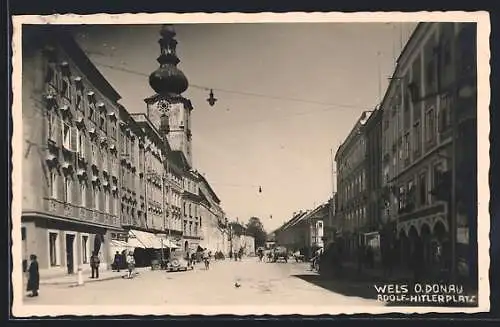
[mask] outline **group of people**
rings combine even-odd
[[[127,278],[132,278],[135,267],[135,260],[134,256],[132,252],[128,252],[128,254],[125,250],[121,253],[120,254],[117,250],[114,257],[113,265],[112,266],[113,270],[117,270],[119,273],[125,262],[126,265],[126,269],[127,267],[128,273]]]
[[[237,260],[241,261],[242,260],[243,252],[243,248],[241,248],[237,251],[231,252],[229,253],[230,257],[234,258],[234,261],[239,261]]]

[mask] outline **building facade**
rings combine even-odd
[[[378,231],[382,225],[381,215],[383,210],[383,198],[380,196],[382,187],[382,130],[382,110],[379,107],[372,112],[364,127],[366,138],[366,159],[367,163],[366,167],[367,207],[367,231],[369,233]]]
[[[365,112],[358,120],[348,136],[338,149],[335,155],[335,160],[337,164],[337,187],[338,205],[336,214],[345,249],[347,255],[352,255],[361,244],[363,233],[368,232],[368,217],[367,213],[368,199],[366,176],[367,176],[367,140],[364,127],[367,119]]]
[[[95,252],[101,257],[101,268],[107,269],[116,251],[142,249],[145,265],[153,258],[147,250],[158,250],[164,246],[177,247],[183,250],[196,248],[206,235],[215,249],[228,246],[226,222],[219,200],[206,181],[200,186],[200,174],[191,168],[190,101],[179,95],[182,91],[176,83],[171,84],[168,96],[158,94],[146,100],[149,114],[131,114],[119,102],[120,96],[94,66],[69,33],[53,27],[23,27],[23,87],[22,110],[24,131],[23,192],[21,225],[23,270],[27,268],[30,254],[37,254],[42,278],[50,275],[69,274],[76,272],[79,266],[89,269],[90,256]],[[202,213],[201,188],[207,201]],[[205,228],[204,221],[216,223],[214,228]],[[165,37],[172,36],[168,29],[162,31]],[[160,61],[173,57],[164,53]]]
[[[22,112],[24,129],[23,194],[21,223],[23,262],[25,267],[30,254],[37,254],[42,278],[51,274],[74,273],[79,266],[88,267],[90,256],[95,251],[101,256],[104,268],[107,264],[106,239],[110,232],[122,232],[119,209],[120,202],[119,173],[119,141],[117,117],[120,109],[117,103],[120,97],[93,65],[72,38],[64,32],[38,26],[28,27],[23,28],[23,87]]]
[[[449,266],[452,257],[459,256],[466,262],[477,262],[477,251],[474,246],[477,217],[476,208],[477,199],[476,134],[476,26],[472,23],[421,23],[417,27],[400,56],[391,82],[382,102],[383,116],[383,148],[382,152],[384,193],[386,206],[383,212],[383,219],[395,226],[395,243],[400,264],[409,267],[410,262],[418,259],[421,269],[429,271],[441,265]],[[451,244],[452,226],[456,226],[456,252]],[[460,192],[465,189],[469,190],[466,196]],[[454,199],[450,198],[450,193],[457,195]]]
[[[225,233],[223,232],[225,228],[224,213],[220,205],[220,200],[203,175],[199,174],[199,186],[199,199],[198,204],[200,212],[199,214],[200,218],[200,227],[203,238],[202,242],[202,247],[207,248],[214,253],[217,251],[222,251],[226,254],[224,238]]]

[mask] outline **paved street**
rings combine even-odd
[[[50,305],[161,305],[169,304],[182,305],[298,305],[305,304],[313,305],[381,305],[368,296],[362,298],[344,291],[340,294],[315,284],[315,274],[308,271],[308,265],[303,263],[263,263],[254,258],[247,258],[240,262],[228,261],[212,262],[212,267],[207,271],[200,264],[192,271],[176,273],[167,273],[163,271],[144,271],[134,279],[117,279],[91,283],[78,287],[70,287],[66,285],[42,285],[39,298],[25,298],[25,304]],[[234,286],[237,281],[242,285],[238,288]],[[370,288],[364,284],[363,288]]]

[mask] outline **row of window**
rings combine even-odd
[[[67,203],[97,210],[114,215],[118,215],[119,199],[115,196],[113,196],[109,190],[102,189],[95,185],[89,186],[85,183],[78,183],[68,176],[62,176],[52,170],[49,173],[49,196],[60,201]]]
[[[350,180],[341,184],[339,189],[340,197],[340,203],[346,202],[356,197],[361,192],[366,190],[366,178],[365,171],[363,170],[353,178],[351,176]]]
[[[200,225],[198,222],[194,222],[185,220],[183,222],[183,231],[184,235],[193,236],[199,236],[199,232],[201,228],[201,222],[200,220]]]
[[[49,231],[48,234],[49,256],[49,263],[50,267],[56,267],[62,265],[61,261],[62,259],[61,252],[61,248],[62,244],[59,231]],[[79,257],[77,254],[77,258],[80,258],[79,263],[84,264],[89,263],[90,259],[90,246],[89,235],[80,234],[79,240],[80,244],[77,248],[76,244],[72,244],[80,251]],[[65,258],[73,258],[76,262],[76,258],[72,256],[68,256]],[[74,237],[73,242],[78,238]],[[73,254],[76,254],[75,251],[73,251]],[[65,247],[68,247],[67,243]]]
[[[109,114],[104,104],[96,100],[94,91],[88,90],[85,95],[86,89],[82,82],[80,77],[74,77],[73,82],[68,73],[63,73],[62,70],[58,70],[55,65],[51,64],[47,67],[47,83],[48,93],[52,95],[60,95],[64,103],[67,103],[84,117],[88,118],[96,126],[110,136],[117,139],[117,124],[116,119],[112,119],[113,116]]]

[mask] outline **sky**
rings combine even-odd
[[[295,211],[311,209],[327,201],[334,189],[332,174],[332,152],[340,145],[364,110],[371,110],[379,103],[395,65],[395,59],[416,24],[407,23],[247,23],[243,24],[182,24],[174,26],[177,33],[177,53],[181,61],[178,66],[188,78],[191,87],[182,95],[192,101],[193,167],[204,175],[221,200],[221,204],[229,219],[246,223],[251,216],[259,217],[269,233],[291,218]],[[154,94],[146,77],[158,67],[156,60],[160,52],[158,44],[160,25],[83,25],[76,28],[75,37],[83,49],[101,72],[122,97],[120,101],[130,112],[145,112],[146,106],[143,99]],[[206,101],[209,89],[213,89],[217,102],[213,108]]]

